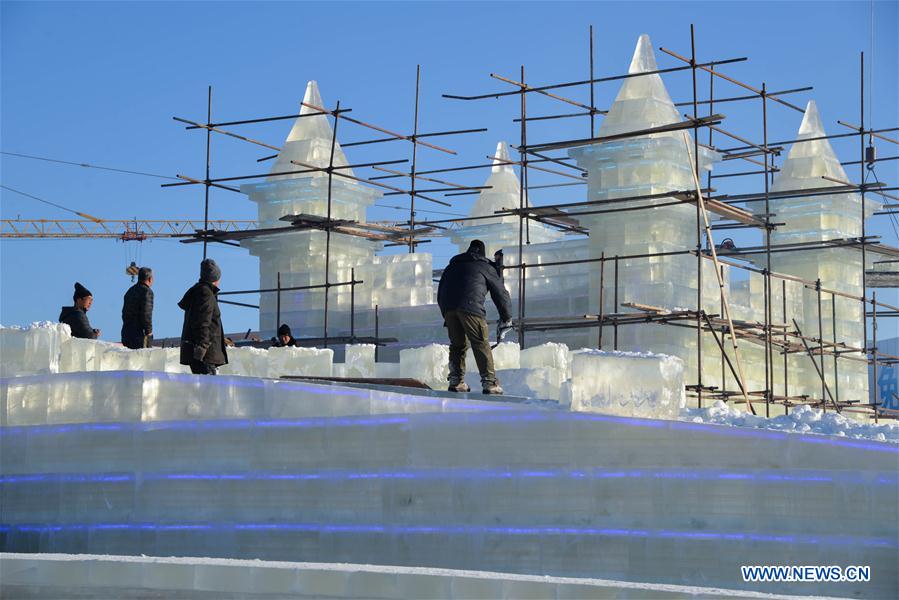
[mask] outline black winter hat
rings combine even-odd
[[[292,336],[290,327],[286,324],[281,324],[276,332],[278,336]]]
[[[481,256],[485,256],[486,252],[485,244],[480,240],[475,240],[471,241],[468,252],[473,252]]]
[[[210,258],[202,260],[200,267],[200,280],[209,283],[215,283],[221,279],[221,270],[214,260]]]
[[[88,289],[78,282],[75,282],[74,289],[73,300],[77,300],[85,297],[92,296],[92,294]]]

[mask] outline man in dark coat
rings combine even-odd
[[[281,324],[278,329],[277,333],[277,337],[273,339],[273,347],[293,347],[297,345],[295,339],[293,338],[291,330],[287,324]]]
[[[99,329],[92,328],[86,314],[92,305],[93,297],[90,291],[77,281],[74,285],[75,290],[73,296],[74,305],[70,306],[62,307],[61,313],[59,317],[59,322],[69,324],[72,336],[76,338],[93,339],[97,339],[101,333]]]
[[[499,313],[501,327],[507,327],[512,315],[510,297],[494,264],[485,257],[485,247],[482,241],[474,239],[465,253],[453,257],[442,274],[438,289],[438,304],[443,315],[450,339],[449,360],[449,391],[469,392],[469,388],[464,381],[466,351],[470,343],[480,374],[483,394],[503,394],[502,390],[496,378],[486,318],[485,299],[488,291]]]
[[[154,302],[154,294],[151,288],[154,282],[153,271],[148,267],[141,267],[138,271],[138,282],[129,288],[124,297],[122,312],[122,319],[121,340],[123,345],[130,349],[149,348],[152,341],[152,317]]]
[[[228,363],[220,311],[217,303],[218,286],[221,276],[221,270],[212,259],[206,259],[201,262],[200,280],[189,289],[177,305],[185,311],[184,322],[181,335],[180,356],[180,364],[189,365],[193,374],[215,374],[217,367]]]

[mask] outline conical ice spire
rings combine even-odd
[[[794,144],[775,179],[773,189],[778,190],[836,186],[841,184],[828,180],[823,177],[847,181],[847,176],[827,139],[813,139],[826,135],[815,101],[809,100],[798,133],[799,141]]]
[[[658,73],[625,79],[613,104],[600,126],[598,134],[600,137],[640,130],[682,121]],[[638,40],[629,69],[629,74],[644,73],[657,70],[656,63],[651,41],[647,34],[642,34]]]
[[[482,190],[470,212],[469,216],[489,216],[500,210],[516,208],[520,205],[520,182],[511,165],[507,164],[510,160],[506,142],[502,141],[497,144],[490,175],[484,184],[489,189]],[[472,222],[472,225],[490,223],[494,220],[483,220],[476,222]]]
[[[491,168],[491,173],[497,173],[503,171],[508,171],[513,172],[510,163],[510,158],[506,142],[500,141],[497,145],[493,160],[493,165]]]
[[[270,172],[275,173],[301,170],[303,167],[290,161],[321,167],[327,167],[330,160],[333,131],[327,115],[317,113],[326,108],[323,101],[316,81],[312,80],[308,82],[300,110],[300,116],[296,120],[275,163]],[[339,143],[335,141],[333,164],[338,167],[348,164]],[[279,179],[321,175],[321,173],[307,173],[275,177]],[[343,171],[351,175],[353,171],[348,169]]]

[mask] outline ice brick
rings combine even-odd
[[[520,348],[517,343],[507,342],[502,342],[497,347],[492,349],[495,370],[508,369],[518,369],[520,365]],[[466,354],[466,373],[478,373],[478,368],[472,351],[470,347]]]
[[[62,344],[71,337],[69,325],[49,322],[40,322],[24,327],[0,327],[0,377],[10,377],[54,373],[58,372]]]
[[[549,367],[554,368],[567,377],[569,369],[569,351],[567,345],[551,342],[525,349],[520,352],[520,368],[525,369],[531,369]]]
[[[523,368],[497,371],[497,376],[507,395],[524,396],[539,399],[547,399],[559,401],[561,397],[561,387],[564,380],[564,373],[555,367],[540,367],[536,368]]]
[[[354,344],[345,346],[345,367],[344,372],[346,377],[375,377],[375,345],[371,344]]]
[[[400,371],[401,377],[415,378],[435,389],[446,388],[448,375],[449,348],[445,345],[431,344],[426,346],[400,350]]]
[[[285,347],[281,348],[269,348],[268,353],[268,377],[279,377],[287,375],[306,376],[324,376],[329,378],[332,374],[333,350],[329,349]]]
[[[594,412],[631,416],[674,419],[685,405],[684,374],[683,362],[678,357],[648,353],[608,352],[594,350],[577,353],[573,358],[571,384],[571,409],[575,411]]]
[[[228,364],[222,366],[219,370],[220,374],[238,375],[254,377],[267,377],[269,369],[269,353],[267,350],[249,347],[234,347],[228,349]]]
[[[79,372],[100,370],[100,358],[104,344],[94,340],[78,338],[69,338],[62,343],[61,350],[59,372]]]

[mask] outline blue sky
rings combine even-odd
[[[464,103],[440,98],[441,93],[469,94],[509,89],[489,73],[515,77],[523,64],[529,81],[539,84],[587,78],[587,26],[595,26],[597,76],[625,73],[638,36],[648,32],[654,44],[689,55],[689,24],[695,23],[699,60],[748,56],[749,61],[727,66],[726,73],[771,91],[810,85],[816,89],[789,98],[798,105],[814,97],[830,134],[842,131],[836,119],[857,123],[859,51],[865,51],[871,71],[871,4],[867,2],[692,2],[364,3],[155,3],[2,2],[2,151],[167,175],[203,175],[205,135],[184,130],[171,116],[204,120],[207,84],[214,86],[213,120],[227,120],[296,113],[308,79],[318,80],[325,102],[351,107],[356,117],[399,131],[411,130],[415,67],[422,64],[421,130],[427,131],[488,126],[488,133],[442,139],[460,155],[452,157],[424,149],[419,154],[419,169],[479,164],[500,140],[517,141],[517,98]],[[166,239],[127,245],[113,240],[3,241],[0,245],[0,322],[9,325],[56,319],[78,280],[92,290],[96,299],[89,317],[107,340],[118,341],[122,295],[131,282],[123,270],[132,259],[156,269],[156,336],[178,335],[182,314],[175,303],[197,277],[201,248]],[[102,218],[203,218],[201,187],[159,188],[164,179],[116,173],[2,155],[2,184]],[[864,109],[880,128],[897,125],[897,2],[874,3],[872,103]],[[255,160],[269,151],[219,136],[213,140],[213,177],[263,172]],[[209,251],[224,269],[223,288],[244,289],[258,285],[258,264],[245,250],[218,246]],[[3,218],[71,218],[70,214],[2,189],[0,209]],[[762,114],[757,101],[722,106],[728,130],[756,139]],[[584,118],[549,121],[529,128],[529,142],[586,136],[588,125]],[[212,191],[211,217],[252,220],[254,205],[236,193]],[[409,145],[400,142],[347,149],[350,162],[409,158]],[[769,139],[793,139],[802,115],[779,106],[769,107]],[[290,129],[289,120],[239,129],[242,134],[279,146]],[[257,328],[255,310],[225,306],[223,316],[227,331]],[[562,188],[532,192],[534,204],[582,200],[583,188]],[[691,98],[690,75],[681,72],[663,78],[675,102]],[[887,217],[876,217],[868,231],[896,246],[899,242]],[[536,98],[528,101],[531,115],[570,111],[570,106]],[[720,191],[736,193],[758,189],[760,181],[720,180]],[[467,213],[474,197],[453,197],[453,207],[423,206],[425,210]],[[833,142],[842,161],[859,158],[856,140]],[[607,107],[618,90],[618,84],[597,85],[597,106]],[[364,130],[342,124],[340,139],[345,142],[374,137]],[[899,182],[899,160],[880,164],[879,178]],[[441,267],[453,252],[447,243],[432,243],[435,267]],[[487,172],[470,171],[454,175],[453,181],[479,185]],[[377,207],[370,219],[404,219],[403,211]],[[716,94],[741,95],[739,88],[716,84]],[[896,155],[895,145],[878,143],[879,156]],[[679,64],[674,59],[656,52],[660,68]],[[896,335],[896,324],[886,323],[880,336]],[[586,87],[565,93],[585,102]],[[404,206],[407,199],[389,197],[381,204]],[[895,290],[878,295],[896,304]],[[422,211],[418,218],[446,216]],[[700,78],[700,91],[708,89],[708,79]],[[531,185],[548,182],[532,174]]]

